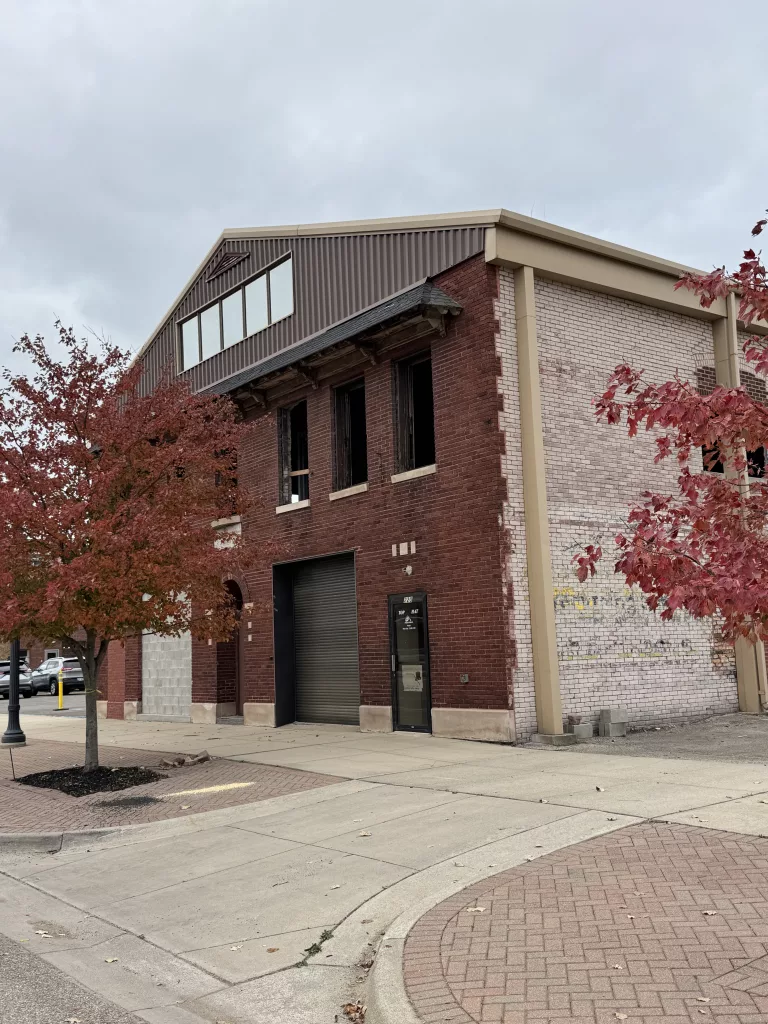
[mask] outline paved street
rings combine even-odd
[[[50,715],[54,713],[58,716],[70,718],[85,718],[85,696],[83,692],[77,691],[64,696],[64,710],[58,711],[58,698],[44,692],[40,692],[31,698],[22,698],[20,715],[22,729],[25,729],[24,722],[28,716]],[[7,713],[7,703],[3,700],[0,704],[0,720],[4,720]]]
[[[716,933],[731,972],[749,965],[749,978],[733,975],[735,989],[758,988],[766,916],[757,888],[764,886],[768,824],[768,766],[616,756],[589,751],[509,748],[405,734],[372,735],[341,727],[295,726],[273,731],[245,727],[102,721],[102,749],[124,747],[149,752],[200,749],[241,765],[297,769],[343,780],[304,791],[146,825],[99,839],[65,840],[59,854],[4,848],[0,881],[0,929],[96,992],[152,1024],[199,1024],[223,1019],[234,1024],[333,1024],[344,1003],[360,999],[368,1005],[366,1024],[459,1021],[445,1013],[445,984],[457,1012],[482,1021],[564,1020],[563,989],[545,995],[535,983],[536,959],[546,953],[548,983],[581,986],[581,1008],[606,1024],[621,1014],[682,1022],[712,1016],[723,1024],[766,1021],[765,1010],[730,1018],[709,991],[726,968],[708,945],[708,961],[681,968],[672,945],[694,952]],[[74,741],[83,722],[41,717],[31,720],[30,743]],[[641,982],[642,956],[628,957],[652,927],[658,957],[669,960],[668,975]],[[578,955],[590,956],[591,943],[627,983],[602,978],[594,957],[577,983],[561,972],[579,972]],[[639,1002],[650,989],[668,994],[659,1006]],[[693,1002],[690,971],[710,1004]],[[449,911],[448,923],[436,927],[431,916]],[[402,954],[415,1006],[407,999]],[[426,934],[434,946],[426,951],[418,945]],[[50,935],[36,935],[41,920]],[[574,919],[582,929],[573,942]],[[492,890],[490,903],[476,899]]]
[[[104,1000],[28,950],[24,946],[0,934],[0,991],[2,995],[2,1024],[56,1024],[74,1019],[81,1024],[141,1024],[139,1018]]]

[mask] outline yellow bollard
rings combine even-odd
[[[58,710],[63,710],[63,670],[60,669],[58,675]]]

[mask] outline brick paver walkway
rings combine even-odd
[[[564,850],[480,882],[434,908],[413,927],[404,950],[406,990],[424,1022],[530,1024],[582,1023],[685,1024],[710,1020],[723,1024],[766,1024],[768,1020],[768,840],[685,826],[644,823]]]
[[[341,782],[339,778],[287,768],[217,759],[195,766],[167,769],[159,767],[161,759],[175,754],[106,746],[100,750],[100,763],[109,766],[142,766],[156,769],[168,777],[156,782],[116,792],[74,797],[55,791],[24,786],[13,781],[8,749],[0,749],[0,832],[55,832],[137,824],[189,815],[194,813],[247,803]],[[30,773],[82,764],[82,745],[55,741],[35,741],[28,746],[15,750],[13,754],[17,777]],[[150,797],[150,801],[136,805],[136,797]]]

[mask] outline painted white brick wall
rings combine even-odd
[[[191,637],[188,632],[179,637],[161,637],[154,634],[144,634],[142,638],[142,710],[143,714],[186,716],[190,713],[192,682],[192,658]]]
[[[499,297],[495,304],[498,327],[496,346],[502,375],[497,381],[497,388],[503,400],[503,406],[499,414],[500,427],[504,435],[505,449],[502,459],[502,473],[507,485],[507,499],[502,510],[503,526],[507,539],[503,573],[508,627],[514,642],[514,657],[511,669],[511,687],[515,716],[515,725],[518,736],[527,736],[536,731],[536,719],[524,512],[516,331],[514,286],[512,273],[502,269],[499,280]]]
[[[621,528],[629,501],[643,490],[675,491],[675,463],[653,464],[654,447],[651,437],[627,438],[625,429],[596,423],[591,403],[615,365],[623,360],[645,369],[650,380],[662,381],[676,372],[694,382],[696,367],[713,365],[711,326],[707,322],[591,291],[537,279],[536,296],[548,501],[555,593],[557,640],[564,713],[594,720],[601,706],[628,706],[633,725],[648,725],[707,713],[737,710],[734,654],[718,640],[716,625],[709,621],[699,622],[682,613],[666,624],[648,609],[638,591],[629,589],[613,571],[613,534]],[[500,417],[508,444],[502,467],[509,490],[504,516],[513,544],[507,567],[516,593],[513,623],[518,644],[518,667],[514,688],[518,735],[523,738],[535,730],[522,511],[518,402],[512,272],[501,269],[498,317],[504,410]],[[579,585],[570,559],[585,543],[601,541],[607,554],[595,579]]]

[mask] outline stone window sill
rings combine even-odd
[[[333,501],[358,494],[364,493],[368,491],[368,481],[360,484],[349,487],[329,493],[329,500]]]
[[[281,514],[310,507],[310,499],[305,499],[300,501],[275,507],[276,514]]]
[[[438,471],[436,464],[432,464],[392,475],[391,482],[396,483],[403,482],[434,474]]]
[[[221,529],[227,527],[235,526],[241,524],[241,515],[235,515],[213,521],[210,525],[215,529]]]

